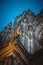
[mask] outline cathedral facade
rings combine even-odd
[[[14,24],[10,23],[9,22],[8,26],[6,26],[0,34],[0,65],[43,65],[43,10],[37,15],[36,15],[30,10],[26,10],[28,11],[25,11],[20,15],[15,18]]]

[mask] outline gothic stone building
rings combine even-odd
[[[15,18],[14,24],[10,23],[9,22],[8,26],[6,26],[0,34],[0,65],[43,65],[43,10],[41,10],[41,12],[37,15],[36,15],[30,10],[26,10],[28,11],[25,11],[20,15]]]

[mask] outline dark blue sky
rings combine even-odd
[[[16,19],[16,16],[20,14],[25,10],[31,9],[36,15],[40,12],[43,7],[43,0],[0,0],[0,33],[6,25],[12,21],[13,23],[14,19],[15,17]]]

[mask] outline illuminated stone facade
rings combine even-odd
[[[24,11],[20,16],[17,16],[15,20],[13,25],[11,24],[13,23],[11,23],[3,29],[3,30],[0,34],[0,65],[43,65],[42,59],[43,61],[43,10],[37,15],[36,15],[30,10],[26,10],[28,11]]]

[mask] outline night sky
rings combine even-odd
[[[20,14],[24,11],[30,9],[35,13],[36,16],[41,10],[42,8],[43,10],[43,0],[0,0],[0,33],[2,31],[4,27],[12,21],[13,22],[14,22],[14,18],[16,18],[16,16]]]

